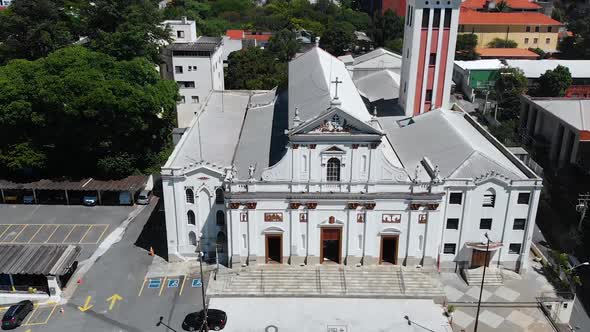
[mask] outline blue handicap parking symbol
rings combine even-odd
[[[159,288],[161,284],[161,279],[150,279],[148,284],[148,288]]]
[[[168,279],[167,286],[169,288],[178,288],[179,286],[179,279]]]
[[[202,286],[202,283],[200,279],[193,279],[192,282],[191,286],[195,288],[198,288]]]

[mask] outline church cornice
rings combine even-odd
[[[385,200],[389,199],[415,201],[419,204],[435,204],[441,202],[445,193],[408,193],[404,192],[394,193],[371,193],[367,194],[353,193],[292,193],[270,192],[246,192],[234,193],[228,192],[225,197],[231,202],[242,202],[247,200],[270,199],[293,201],[304,204],[309,201],[354,201],[360,204],[372,203],[376,200]]]

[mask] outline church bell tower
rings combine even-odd
[[[455,47],[457,36],[461,0],[407,0],[402,61],[399,102],[405,111],[406,116],[415,116],[437,108],[448,108],[454,61]]]

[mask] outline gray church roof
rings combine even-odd
[[[433,165],[439,167],[441,178],[477,178],[493,171],[513,180],[530,178],[506,156],[507,151],[502,151],[489,140],[471,123],[465,117],[465,113],[456,111],[434,110],[411,119],[406,125],[400,126],[400,117],[380,117],[379,121],[398,156],[406,169],[411,173],[416,167],[421,165],[423,158],[427,157]]]

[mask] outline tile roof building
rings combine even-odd
[[[207,259],[218,255],[221,262],[233,267],[264,264],[310,265],[331,263],[353,265],[391,264],[412,266],[421,265],[451,270],[476,268],[489,263],[520,271],[528,269],[528,256],[542,182],[534,173],[466,113],[447,103],[451,83],[446,69],[452,70],[454,41],[457,33],[459,1],[438,5],[419,0],[409,0],[408,9],[411,13],[405,31],[404,56],[402,61],[399,104],[376,112],[367,109],[362,98],[369,98],[375,87],[355,84],[343,62],[316,47],[289,62],[288,91],[216,91],[194,118],[162,170],[169,255],[172,259],[194,258],[199,244]],[[494,243],[486,255],[484,234]],[[376,80],[380,85],[388,80]]]

